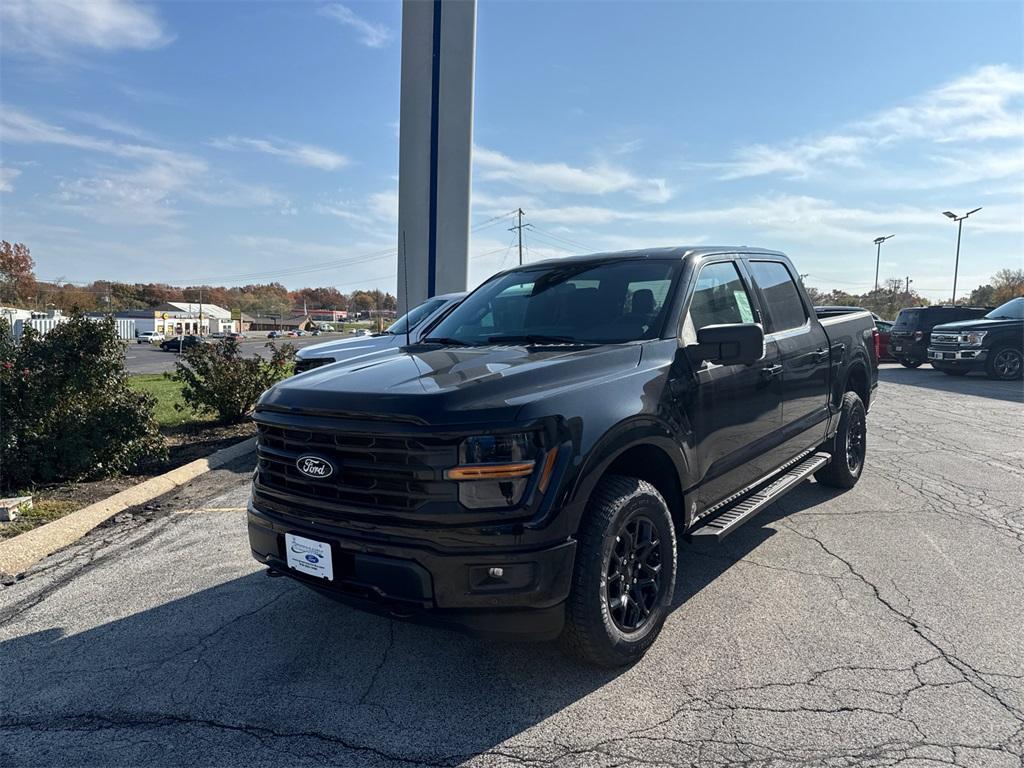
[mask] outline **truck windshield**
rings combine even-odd
[[[658,337],[662,331],[681,262],[676,260],[622,260],[610,262],[569,263],[524,268],[499,275],[477,289],[432,330],[425,341],[459,345],[510,344],[594,344],[621,343]]]
[[[1024,297],[1018,297],[1003,304],[985,315],[985,319],[1024,319]]]

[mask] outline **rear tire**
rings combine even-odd
[[[854,487],[862,474],[866,455],[867,442],[866,411],[860,397],[854,392],[846,392],[842,401],[839,424],[835,436],[822,447],[833,456],[830,463],[824,468],[815,473],[816,480],[825,485],[846,489]]]
[[[1006,345],[991,350],[986,361],[986,373],[990,379],[1007,381],[1021,378],[1024,371],[1024,364],[1022,364],[1022,350],[1012,346]]]
[[[907,368],[914,369],[920,367],[923,363],[923,361],[919,361],[907,359],[900,359],[898,362],[903,366]]]
[[[561,641],[568,652],[587,663],[608,668],[621,667],[638,661],[655,641],[667,617],[673,598],[677,566],[676,536],[670,512],[661,494],[648,482],[630,477],[610,475],[600,480],[590,500],[581,525],[571,592],[566,604],[566,624]]]

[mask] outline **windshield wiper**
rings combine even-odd
[[[531,334],[517,335],[495,336],[488,337],[487,342],[493,344],[507,343],[533,345],[552,344],[565,344],[576,345],[588,343],[570,337],[553,335]]]
[[[419,343],[424,344],[439,344],[447,346],[462,346],[464,347],[473,346],[469,343],[458,339],[447,337],[428,337],[421,340]]]

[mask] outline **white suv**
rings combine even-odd
[[[163,341],[165,338],[164,334],[159,332],[144,332],[137,335],[137,343],[140,344],[146,343],[153,344]]]

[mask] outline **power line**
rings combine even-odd
[[[550,238],[561,241],[576,248],[581,248],[585,251],[594,252],[601,250],[593,247],[556,234],[542,228],[533,225],[532,228],[535,232],[539,232],[544,234]]]
[[[472,227],[471,232],[475,232],[493,225],[502,219],[512,216],[516,214],[516,209],[508,212],[492,217]]]
[[[532,226],[529,224],[524,225],[522,219],[524,212],[521,208],[517,208],[515,212],[518,218],[518,224],[510,228],[509,231],[514,231],[518,233],[518,240],[519,246],[518,250],[519,256],[519,265],[523,265],[523,242],[522,237],[524,228],[528,228]]]

